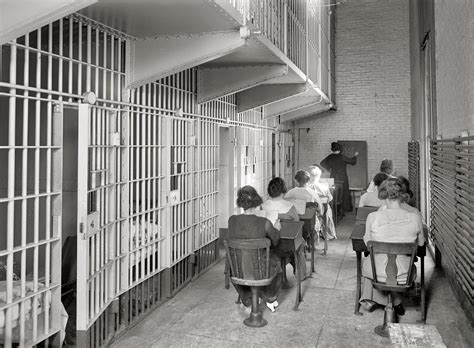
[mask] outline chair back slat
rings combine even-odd
[[[225,240],[224,243],[226,250],[229,263],[231,268],[232,276],[238,278],[248,280],[260,280],[269,278],[270,270],[269,266],[270,254],[270,240],[266,238],[262,238],[260,239],[233,239]]]
[[[392,254],[388,254],[387,257],[388,258],[386,268],[386,282],[384,282],[388,285],[398,285],[397,281],[398,269],[396,261],[397,257],[397,255]]]
[[[395,286],[399,285],[401,286],[411,284],[413,273],[413,263],[416,255],[417,247],[417,243],[389,243],[373,241],[370,241],[366,244],[370,253],[371,262],[373,278],[375,283],[379,283],[377,277],[377,272],[375,258],[375,254],[387,254],[387,264],[385,270],[386,276],[386,280],[385,284],[389,286]],[[409,270],[405,284],[399,284],[397,279],[398,269],[396,262],[398,255],[409,255],[410,257]]]

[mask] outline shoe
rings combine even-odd
[[[272,302],[266,302],[266,306],[270,309],[272,313],[275,312],[276,309],[274,308],[278,307],[279,303],[276,301]]]
[[[402,303],[399,304],[395,306],[394,307],[395,313],[399,316],[403,316],[405,313],[405,309]]]
[[[375,302],[370,300],[365,300],[363,303],[364,306],[366,310],[370,313],[374,311],[378,306],[379,305]]]
[[[239,310],[243,311],[245,313],[250,314],[251,310],[251,306],[246,306],[242,303],[238,304],[238,306]]]

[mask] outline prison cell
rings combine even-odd
[[[240,166],[232,165],[232,180],[226,188],[231,205],[235,200],[236,184],[253,184],[261,194],[265,194],[267,181],[279,172],[279,167],[272,168],[272,137],[278,120],[264,120],[262,108],[237,114],[235,94],[199,105],[197,101],[196,68],[189,69],[132,90],[126,89],[129,65],[128,46],[133,38],[80,15],[75,14],[56,21],[2,46],[2,67],[0,99],[1,125],[0,157],[8,165],[1,168],[0,214],[5,233],[0,250],[6,294],[1,299],[3,345],[33,345],[64,332],[65,312],[61,304],[61,271],[70,281],[65,297],[71,290],[76,293],[77,302],[66,301],[77,307],[76,317],[69,316],[70,329],[78,332],[78,344],[104,345],[117,333],[218,260],[218,178],[220,158],[219,147],[228,145],[231,158],[246,160],[247,174],[239,172]],[[65,258],[77,258],[77,262],[59,264],[62,244],[69,246]],[[228,139],[220,140],[220,129],[229,129]],[[227,215],[239,211],[234,207]]]
[[[30,64],[30,51],[16,46],[15,41],[10,49],[4,51],[4,58],[11,62],[7,76],[2,77],[2,81],[8,81],[8,89],[2,88],[0,99],[0,109],[2,114],[0,130],[0,160],[5,163],[0,170],[0,218],[2,233],[0,257],[1,266],[0,331],[5,346],[10,346],[14,342],[24,345],[33,345],[61,331],[60,270],[54,260],[60,257],[61,239],[61,217],[62,121],[60,105],[53,105],[52,95],[40,96],[38,92],[32,98],[26,89],[17,89],[17,83],[26,82],[26,88],[32,75],[38,85],[41,81],[41,65]],[[51,72],[51,59],[47,60],[46,69]],[[52,81],[51,75],[45,84],[51,88]],[[51,27],[47,35],[52,36]],[[51,51],[51,43],[47,48]]]

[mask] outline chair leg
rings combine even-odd
[[[252,299],[252,306],[250,316],[244,320],[244,324],[249,327],[262,327],[266,325],[267,325],[267,321],[263,318],[263,314],[259,307],[259,288],[257,287],[251,287]]]
[[[226,258],[224,274],[225,274],[225,289],[229,289],[230,287],[230,268],[228,260]]]
[[[389,292],[388,297],[388,302],[385,308],[384,313],[384,320],[383,325],[380,325],[374,328],[374,332],[380,336],[388,338],[389,337],[389,333],[387,324],[395,322],[395,314],[393,306],[392,298],[392,294],[393,293]]]

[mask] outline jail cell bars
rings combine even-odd
[[[196,121],[197,131],[197,143],[196,168],[200,168],[196,172],[197,175],[195,189],[197,198],[195,209],[195,221],[196,225],[195,234],[194,251],[204,246],[218,238],[217,221],[218,212],[217,208],[218,186],[218,125],[212,122],[202,120]]]
[[[15,330],[19,330],[19,343],[37,342],[60,330],[60,265],[50,260],[60,260],[61,238],[61,184],[62,118],[53,111],[56,102],[75,108],[86,117],[79,118],[82,154],[79,163],[84,174],[79,176],[82,195],[80,200],[82,225],[78,226],[78,267],[83,269],[78,278],[78,331],[88,330],[97,318],[102,318],[108,305],[115,299],[169,267],[180,277],[190,278],[189,256],[200,249],[207,255],[202,265],[212,262],[211,254],[215,252],[217,204],[217,153],[219,125],[227,124],[236,130],[235,138],[248,131],[248,142],[257,145],[252,160],[253,183],[262,193],[264,184],[270,177],[268,146],[275,121],[262,120],[262,109],[237,114],[235,94],[199,106],[196,101],[196,69],[189,69],[131,91],[125,90],[126,43],[131,38],[77,14],[59,20],[3,46],[2,73],[0,77],[0,109],[2,113],[0,132],[0,157],[6,165],[0,169],[1,182],[0,213],[6,224],[0,251],[7,291],[0,312],[4,313],[4,342],[8,345],[15,340]],[[98,99],[95,107],[81,103],[84,92],[94,92]],[[20,296],[16,295],[15,273],[19,278]],[[20,320],[11,320],[18,303]],[[32,321],[33,328],[29,331],[28,320]]]
[[[278,138],[277,151],[279,151],[279,164],[278,162],[279,170],[279,174],[281,178],[283,178],[288,188],[293,187],[294,185],[293,175],[294,159],[294,146],[293,137],[291,133],[279,133]]]
[[[168,221],[169,212],[166,208],[164,196],[169,190],[167,179],[170,165],[165,162],[169,159],[169,149],[166,145],[169,135],[167,126],[166,113],[155,109],[158,102],[157,94],[158,85],[147,85],[132,91],[131,101],[133,105],[129,108],[128,127],[125,138],[128,149],[129,176],[128,181],[128,207],[127,212],[130,235],[126,239],[129,246],[129,257],[128,264],[129,282],[124,284],[126,290],[168,266],[167,258],[169,257],[166,228]],[[126,166],[127,161],[123,161],[122,165]]]
[[[9,50],[10,60],[9,83],[13,86],[0,96],[0,111],[3,117],[0,118],[0,177],[0,234],[0,344],[8,348],[13,345],[32,346],[56,334],[61,330],[61,269],[56,260],[61,259],[62,154],[62,105],[54,104],[50,93],[44,98],[29,98],[28,93],[15,88],[18,76],[30,76],[29,52],[12,45]],[[26,59],[19,60],[17,55],[21,49],[22,54]],[[51,59],[46,66],[51,70]],[[35,67],[34,72],[40,71]]]
[[[287,13],[287,6],[286,1],[282,0],[271,1],[261,0],[256,0],[254,1],[250,1],[250,5],[249,9],[251,18],[253,22],[272,43],[282,51],[286,53],[286,39],[285,24]]]
[[[77,296],[78,306],[76,326],[78,330],[85,330],[92,324],[115,297],[121,287],[120,283],[122,242],[120,235],[127,232],[121,229],[120,219],[122,212],[120,207],[121,183],[121,157],[120,144],[122,124],[122,118],[119,110],[79,105],[78,153],[80,160],[78,166],[78,219],[80,223],[77,248],[78,252],[77,275]]]
[[[185,119],[171,118],[171,152],[170,163],[171,167],[170,178],[170,194],[168,199],[171,206],[171,223],[170,227],[171,235],[171,264],[178,262],[191,253],[193,248],[193,207],[194,203],[196,183],[193,183],[194,158],[193,147],[191,144],[191,137],[193,136],[192,121]]]

